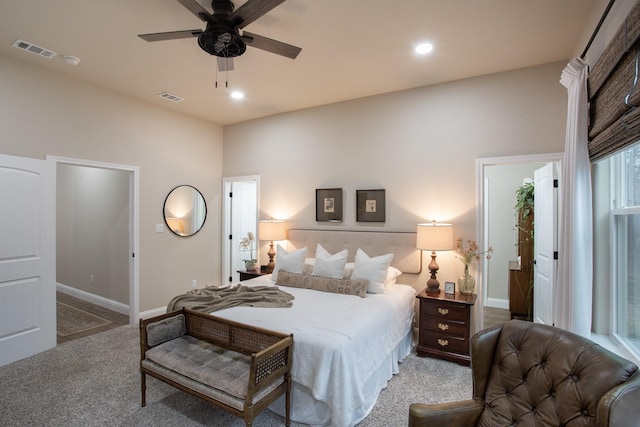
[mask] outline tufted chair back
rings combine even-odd
[[[471,357],[473,381],[473,400],[436,405],[411,404],[409,426],[479,426],[483,427],[514,426],[524,427],[531,426],[640,426],[640,374],[637,366],[582,337],[554,327],[517,320],[513,320],[496,327],[478,332],[471,341]],[[438,413],[431,419],[427,413]]]
[[[487,379],[484,397],[486,405],[477,425],[491,427],[500,425],[537,426],[543,425],[558,426],[595,426],[595,422],[599,400],[607,391],[624,382],[637,370],[636,366],[626,360],[616,357],[600,346],[571,333],[552,327],[515,320],[504,325],[495,348],[492,366]]]

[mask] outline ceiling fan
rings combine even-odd
[[[187,9],[207,24],[204,30],[198,29],[146,34],[139,35],[139,37],[149,42],[161,41],[185,38],[198,37],[198,44],[206,52],[217,57],[218,71],[228,71],[234,69],[233,58],[242,55],[248,46],[260,49],[293,59],[300,53],[301,48],[245,31],[241,35],[239,30],[256,20],[286,0],[249,0],[234,11],[234,4],[229,0],[212,0],[213,15],[211,14],[195,0],[177,0]]]

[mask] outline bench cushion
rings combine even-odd
[[[163,375],[167,376],[174,381],[188,385],[209,396],[241,410],[247,395],[248,382],[250,367],[250,357],[209,343],[190,336],[184,335],[147,350],[145,354],[147,360],[143,361],[144,366]],[[256,394],[252,400],[256,402],[279,385],[282,381],[274,381],[270,386]],[[194,387],[194,383],[201,383],[204,387]],[[181,381],[180,376],[186,377],[187,381]],[[170,371],[174,372],[180,375],[172,375]]]

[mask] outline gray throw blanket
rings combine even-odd
[[[294,296],[281,290],[275,286],[254,286],[250,287],[239,284],[235,286],[222,288],[210,287],[194,290],[176,297],[171,300],[167,306],[167,312],[177,310],[184,307],[195,310],[208,313],[226,308],[238,306],[267,307],[291,307]]]

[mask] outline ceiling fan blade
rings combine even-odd
[[[149,42],[162,41],[168,40],[188,38],[197,37],[203,32],[201,29],[196,29],[192,30],[187,30],[167,32],[143,34],[137,36]]]
[[[178,0],[179,4],[180,3],[186,8],[203,21],[206,22],[210,19],[212,15],[205,9],[195,0]]]
[[[238,24],[239,28],[242,28],[254,21],[285,1],[286,0],[249,0],[237,9],[229,16],[229,20]]]
[[[246,44],[249,46],[263,50],[286,57],[291,59],[295,59],[301,51],[301,48],[262,36],[244,31],[242,37]]]
[[[222,72],[235,70],[234,69],[234,59],[232,58],[217,57],[217,61],[218,71]]]

